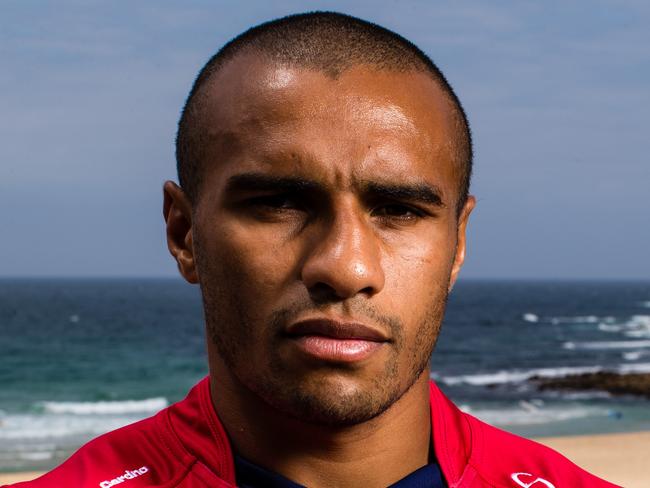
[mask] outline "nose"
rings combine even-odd
[[[336,214],[328,223],[323,223],[323,231],[315,234],[314,244],[309,250],[301,271],[301,278],[311,294],[321,294],[334,295],[340,299],[347,299],[361,293],[371,296],[383,289],[385,278],[381,263],[381,251],[380,244],[369,222],[351,209]]]

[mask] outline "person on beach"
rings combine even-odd
[[[210,375],[193,388],[187,398],[152,417],[104,435],[88,443],[58,468],[23,487],[303,487],[483,487],[566,488],[615,486],[580,469],[559,454],[539,444],[496,429],[457,409],[430,379],[430,360],[442,323],[446,301],[465,259],[467,223],[476,201],[469,193],[472,158],[470,129],[461,104],[439,69],[414,44],[381,27],[343,14],[318,12],[286,17],[254,27],[226,44],[201,70],[188,97],[179,123],[176,152],[180,185],[167,181],[163,188],[168,247],[186,281],[200,284],[204,308]]]

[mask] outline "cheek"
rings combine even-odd
[[[429,284],[437,284],[447,280],[451,271],[455,254],[455,239],[448,233],[432,233],[425,236],[415,236],[396,245],[388,247],[383,258],[383,265],[387,278],[387,282],[392,283],[398,289],[392,292],[403,293],[398,290],[426,290]]]
[[[276,244],[274,240],[237,225],[222,225],[217,229],[210,229],[206,232],[197,234],[197,243],[200,250],[199,273],[203,282],[212,282],[227,293],[238,294],[240,300],[254,300],[257,308],[264,303],[259,303],[259,299],[276,294],[291,271],[290,257],[292,253],[284,246]]]
[[[384,295],[388,309],[395,311],[399,310],[406,323],[421,322],[425,316],[429,315],[444,299],[448,285],[455,251],[446,235],[444,239],[416,239],[410,240],[409,245],[401,247],[399,252],[386,253],[383,262],[386,279],[385,291]]]

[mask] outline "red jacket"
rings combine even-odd
[[[212,406],[207,377],[193,388],[185,399],[163,410],[154,416],[98,437],[81,448],[63,464],[36,480],[12,485],[18,488],[39,488],[86,487],[98,488],[179,487],[186,488],[235,486],[233,457],[227,436]],[[496,487],[509,488],[568,488],[616,486],[587,473],[556,452],[542,445],[494,428],[461,411],[446,398],[435,384],[431,382],[430,393],[435,454],[450,488]]]

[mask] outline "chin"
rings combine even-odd
[[[373,380],[365,384],[360,384],[349,378],[322,378],[311,381],[307,384],[280,384],[276,381],[267,382],[265,387],[258,393],[267,404],[286,415],[307,423],[333,427],[346,427],[366,422],[382,414],[402,396],[410,387],[402,388],[385,377]]]

